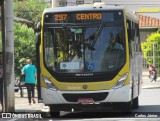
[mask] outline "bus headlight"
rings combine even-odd
[[[50,79],[44,76],[43,77],[44,81],[46,85],[47,89],[50,89],[56,91],[59,89],[50,81]]]
[[[116,84],[113,86],[113,89],[116,89],[122,87],[126,80],[128,76],[128,73],[124,73],[126,74],[123,74]]]

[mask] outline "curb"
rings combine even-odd
[[[151,89],[160,88],[160,86],[142,86],[142,89]]]
[[[143,71],[142,78],[142,89],[149,89],[160,88],[160,77],[157,77],[157,81],[155,82],[153,81],[152,83],[149,77],[149,75],[148,71],[144,72]]]

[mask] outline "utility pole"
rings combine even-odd
[[[3,76],[4,86],[4,105],[3,112],[14,112],[15,107],[14,94],[14,40],[13,23],[14,16],[13,13],[13,0],[5,0],[4,3],[4,14],[5,30],[5,40],[3,40],[5,44],[3,48],[4,52],[3,61],[5,65],[4,67],[4,71],[5,71]]]
[[[153,42],[152,46],[153,44],[153,65],[156,66],[155,63],[155,44]]]
[[[4,14],[4,1],[1,1],[1,26],[2,40],[2,65],[3,71],[2,80],[1,84],[2,84],[1,88],[3,89],[1,89],[2,93],[2,98],[3,100],[2,105],[3,103],[2,108],[3,113],[4,111],[4,107],[5,103],[4,96],[4,80],[5,70],[4,72],[5,68],[5,61],[4,57],[5,53],[4,54],[5,50],[5,47],[4,49],[5,43],[4,39],[5,41],[5,29]]]
[[[59,5],[59,0],[52,0],[52,7],[58,7]]]

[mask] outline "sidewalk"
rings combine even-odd
[[[144,72],[143,71],[142,82],[143,80],[142,87],[143,88],[147,89],[146,88],[148,89],[151,88],[149,89],[154,88],[160,88],[160,77],[158,77],[156,83],[155,81],[151,82],[151,79],[150,81],[148,71]]]
[[[44,105],[43,103],[38,103],[37,96],[37,94],[35,99],[36,101],[36,103],[35,104],[31,103],[31,105],[29,105],[27,95],[27,91],[28,90],[24,89],[24,97],[20,97],[20,90],[17,92],[15,92],[15,112],[20,112],[22,113],[27,112],[34,113],[45,112],[49,112],[49,107]],[[2,112],[2,108],[0,106],[0,112]]]
[[[35,104],[31,103],[31,105],[29,105],[27,95],[27,91],[28,90],[24,89],[24,97],[20,97],[20,91],[15,93],[15,112],[48,112],[49,111],[49,107],[44,105],[43,103],[38,103],[37,94],[36,96],[35,101],[36,99],[36,103]],[[38,92],[35,93],[36,95],[37,93]]]

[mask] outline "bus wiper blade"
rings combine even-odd
[[[90,40],[92,40],[91,46],[90,44],[88,47],[90,50],[95,50],[94,46],[102,30],[104,25],[102,24],[101,24],[96,32],[89,37]]]

